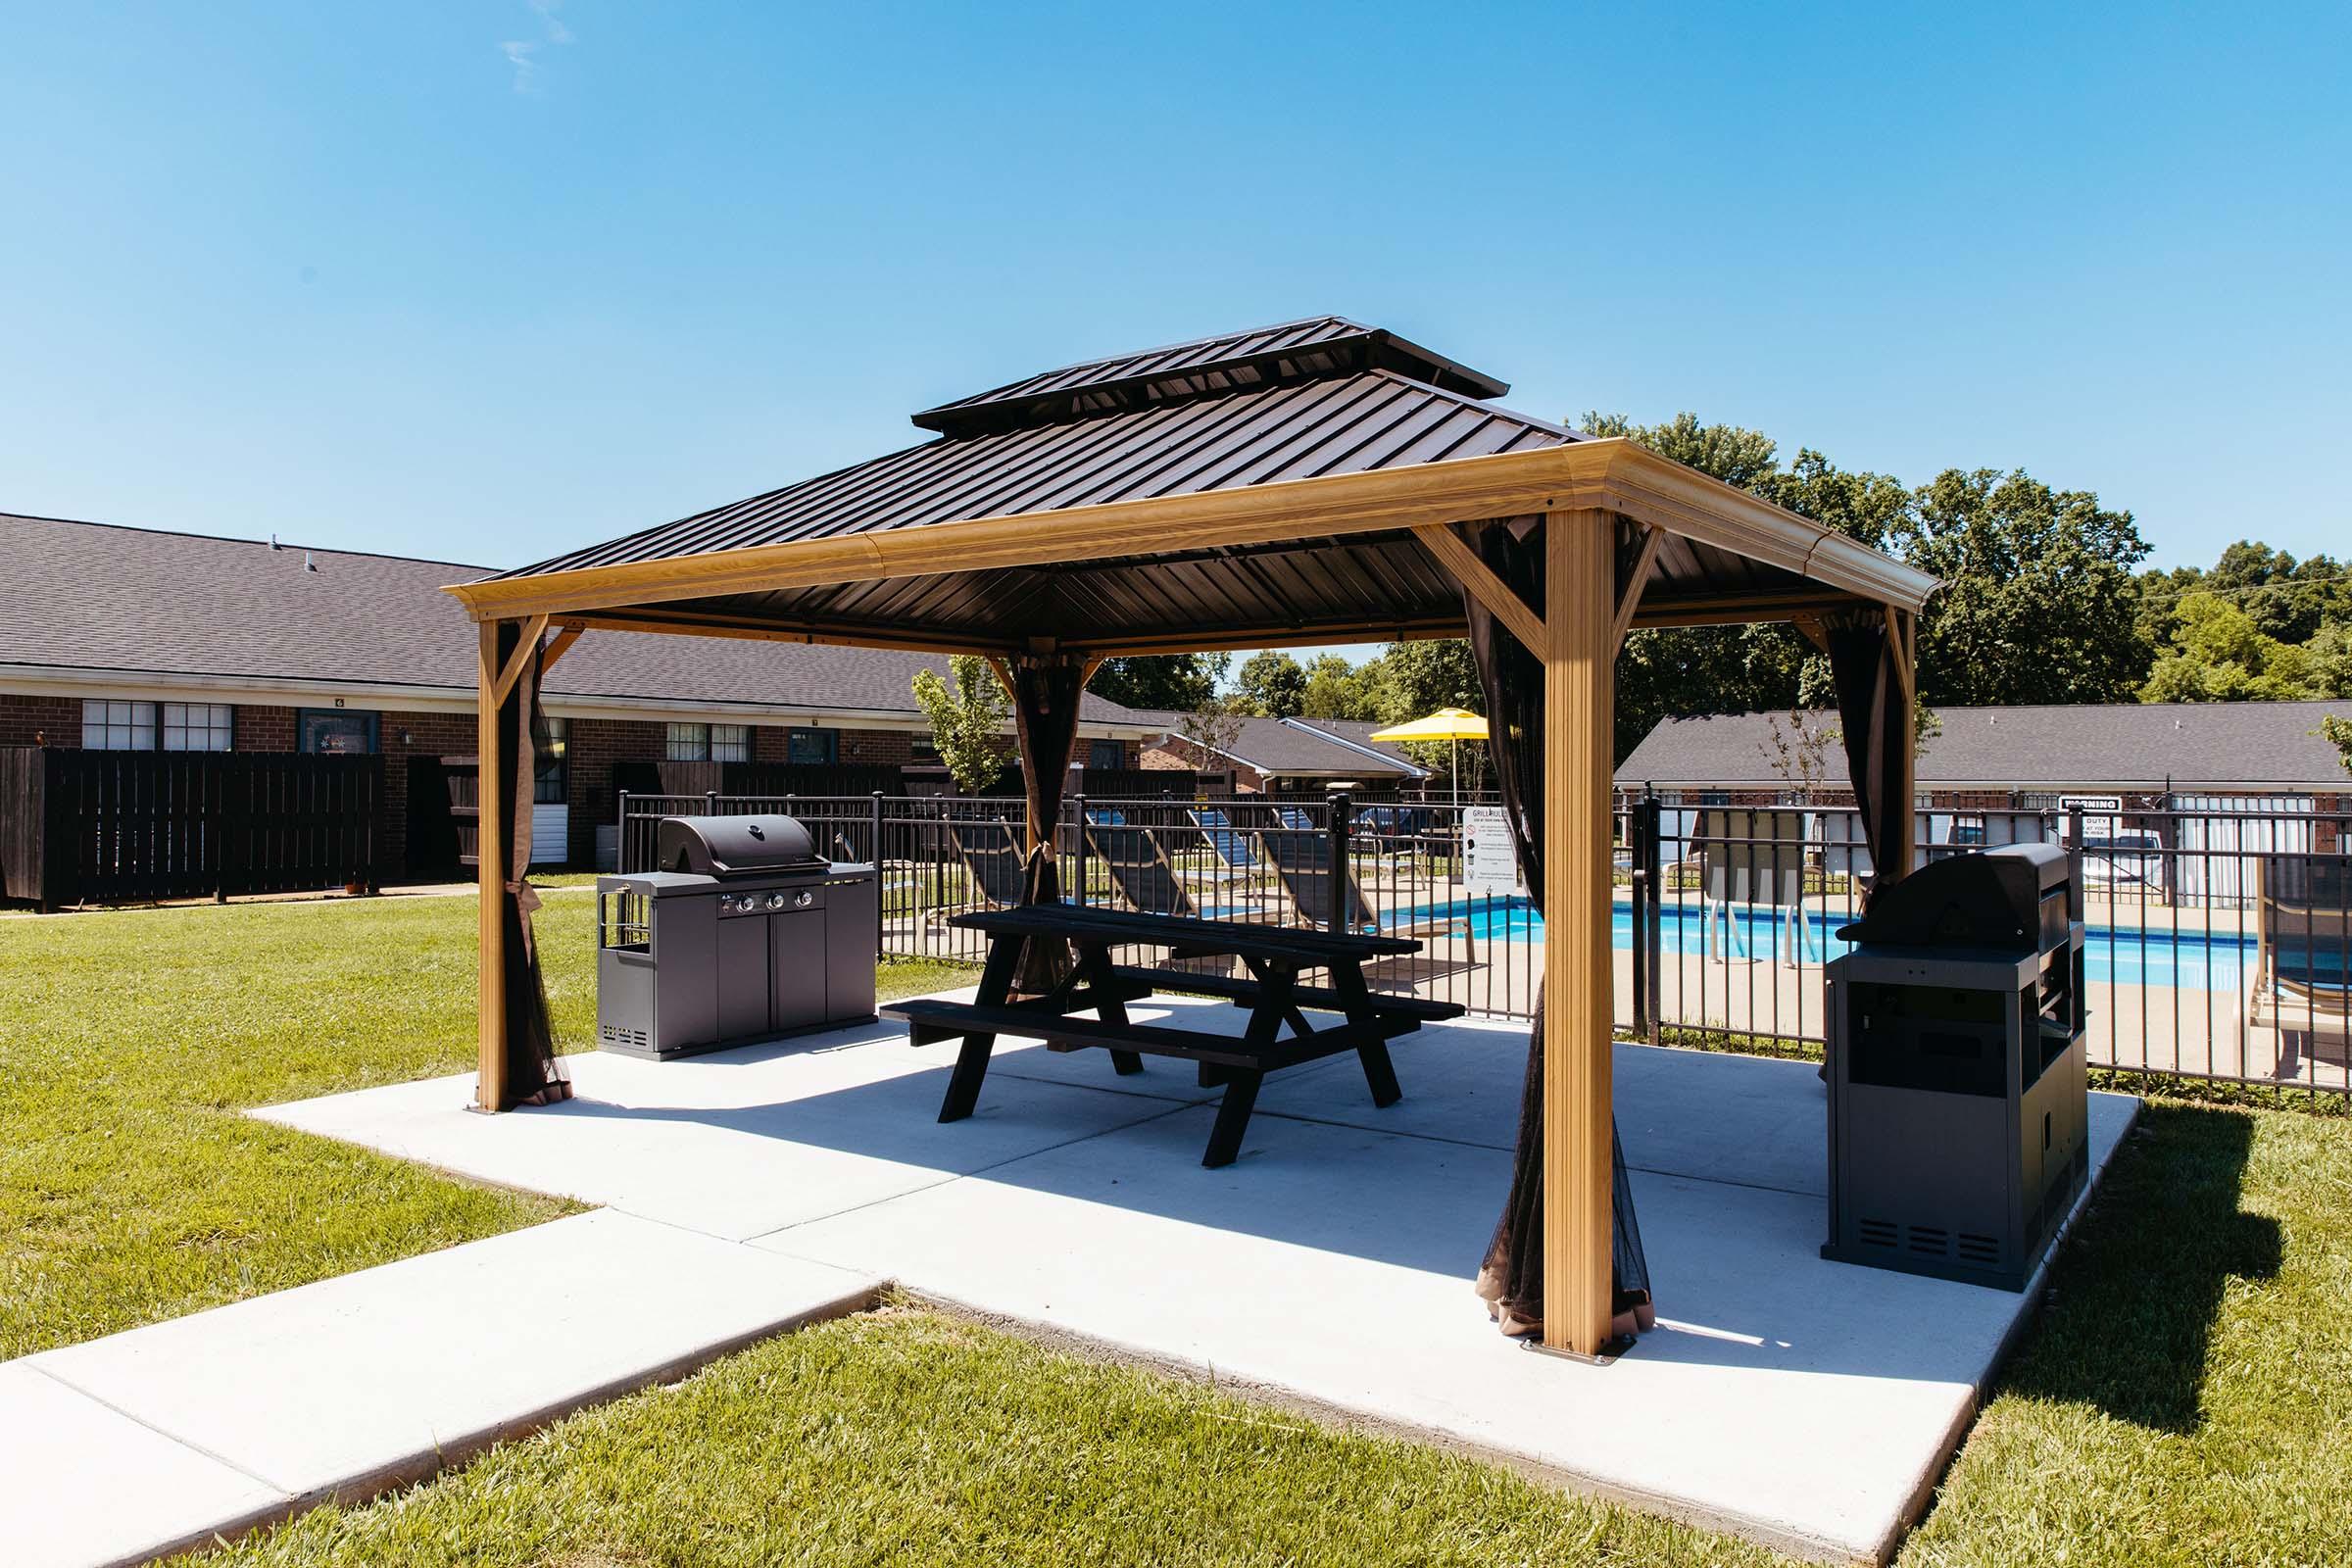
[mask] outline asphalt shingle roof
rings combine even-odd
[[[443,586],[489,575],[482,566],[138,528],[0,514],[0,678],[10,665],[61,666],[98,671],[344,682],[368,686],[473,689],[477,647],[471,625]],[[589,632],[547,678],[550,695],[742,704],[762,707],[916,712],[909,685],[916,669],[945,666],[938,658],[899,652],[688,636]],[[1129,710],[1090,695],[1085,717],[1097,721],[1130,721]]]
[[[1352,732],[1359,727],[1365,734],[1379,725],[1355,725],[1334,720],[1289,721],[1280,718],[1251,716],[1233,720],[1240,726],[1227,754],[1239,760],[1276,773],[1382,776],[1417,774],[1419,770],[1392,747],[1371,746],[1384,757],[1369,757],[1315,731],[1320,727],[1362,745],[1370,745]],[[1139,714],[1182,739],[1187,714],[1154,711]]]
[[[1921,787],[2051,789],[2108,787],[2151,790],[2199,786],[2309,787],[2352,792],[2352,784],[2332,745],[2315,734],[2323,715],[2352,716],[2352,701],[2328,702],[1952,708],[1937,709],[1942,732],[1930,741],[1916,770]],[[1791,729],[1788,714],[1740,714],[1671,718],[1658,723],[1616,770],[1617,782],[1630,786],[1781,788],[1789,782],[1774,768],[1773,725]],[[1849,781],[1841,745],[1825,748],[1823,782],[1840,787]],[[1807,724],[1836,725],[1835,714],[1809,714]]]

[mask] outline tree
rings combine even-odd
[[[929,667],[918,671],[912,679],[912,694],[930,725],[940,760],[959,786],[970,792],[982,791],[997,779],[1004,763],[1000,740],[1010,708],[1004,694],[983,658],[958,654],[950,658],[947,680]]]
[[[1942,580],[1920,628],[1920,692],[1934,705],[2113,703],[2132,700],[2148,676],[2153,652],[2138,621],[2135,581],[2130,571],[2149,551],[2130,513],[2105,510],[2091,491],[2057,491],[2023,472],[1947,469],[1915,493],[1915,509],[1896,526],[1891,543],[1909,564]]]
[[[1369,720],[1378,718],[1366,672],[1336,653],[1319,655],[1308,666],[1299,715],[1309,719]]]
[[[1223,767],[1225,759],[1231,758],[1240,738],[1246,713],[1235,699],[1211,697],[1180,716],[1179,733],[1200,751],[1199,767],[1212,770]]]
[[[1189,711],[1212,700],[1229,662],[1229,655],[1185,654],[1181,655],[1115,658],[1105,661],[1089,686],[1098,695],[1131,709],[1169,711]]]
[[[1297,716],[1303,713],[1309,679],[1307,670],[1291,655],[1279,650],[1266,650],[1256,653],[1243,664],[1236,679],[1237,696],[1250,712],[1265,716]]]
[[[2352,695],[2352,624],[2331,621],[2319,627],[2308,642],[2286,642],[2266,633],[2240,602],[2202,587],[2181,597],[2171,612],[2170,644],[2157,660],[2140,694],[2148,702],[2297,700]]]
[[[1389,644],[1380,659],[1365,667],[1373,717],[1386,724],[1400,723],[1448,706],[1483,712],[1483,693],[1470,644],[1463,639],[1427,639]]]
[[[2323,718],[2317,733],[2338,748],[2340,760],[2348,773],[2352,773],[2352,719],[2333,715]]]

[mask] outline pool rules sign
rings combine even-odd
[[[1464,857],[1463,875],[1466,893],[1472,897],[1508,898],[1520,890],[1520,878],[1512,840],[1504,811],[1499,806],[1473,806],[1463,810]]]

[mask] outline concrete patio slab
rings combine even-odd
[[[0,1367],[0,1555],[15,1568],[85,1568],[134,1562],[207,1543],[216,1531],[230,1532],[283,1505],[278,1489],[175,1441],[18,1360]]]
[[[247,1524],[335,1495],[361,1499],[585,1405],[670,1377],[773,1332],[867,1304],[877,1285],[870,1277],[742,1248],[624,1213],[584,1214],[29,1357],[8,1369],[73,1390],[266,1486],[268,1495],[248,1509]],[[123,1465],[112,1458],[98,1466],[112,1496],[136,1495],[146,1485],[124,1486]]]
[[[1352,1058],[1341,1057],[1270,1078],[1239,1160],[1220,1171],[1200,1167],[1213,1102],[1175,1062],[1119,1080],[1100,1054],[1001,1051],[973,1120],[942,1127],[933,1121],[949,1059],[883,1027],[666,1064],[572,1057],[580,1101],[496,1119],[462,1113],[464,1079],[366,1092],[270,1112],[275,1120],[752,1242],[745,1250],[889,1281],[1028,1331],[1256,1386],[1275,1397],[1542,1470],[1584,1487],[1823,1559],[1883,1561],[1928,1497],[2033,1297],[1824,1262],[1824,1093],[1811,1064],[1620,1046],[1617,1106],[1662,1322],[1613,1366],[1593,1367],[1539,1355],[1496,1336],[1468,1288],[1506,1181],[1527,1041],[1524,1025],[1469,1022],[1426,1030],[1393,1047],[1406,1099],[1375,1109]],[[2101,1171],[2137,1108],[2129,1099],[2092,1097],[2092,1162]],[[1152,1005],[1200,1027],[1237,1032],[1243,1016],[1220,1004],[1162,997]]]
[[[256,1112],[285,1125],[333,1136],[477,1178],[569,1197],[735,1241],[865,1204],[1168,1111],[1204,1098],[1191,1076],[1162,1061],[1144,1074],[1117,1077],[1100,1053],[1060,1054],[1034,1047],[1005,1051],[993,1068],[978,1111],[964,1122],[944,1126],[935,1120],[954,1059],[954,1047],[911,1048],[902,1027],[878,1024],[666,1063],[598,1054],[568,1057],[577,1095],[562,1104],[501,1119],[462,1114],[474,1087],[469,1074],[364,1091]]]

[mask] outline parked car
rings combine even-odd
[[[2082,877],[2085,884],[2161,891],[2165,885],[2165,859],[2162,841],[2156,831],[2124,829],[2110,832],[2084,832],[2082,846]]]

